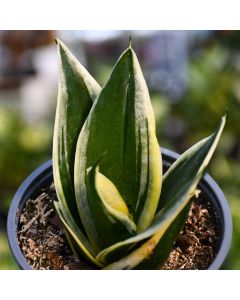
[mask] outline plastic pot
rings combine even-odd
[[[8,213],[7,230],[10,248],[15,259],[21,269],[32,269],[23,255],[18,243],[17,230],[19,223],[19,217],[26,202],[29,198],[33,199],[38,196],[41,189],[51,184],[53,179],[52,168],[52,161],[49,160],[38,168],[32,173],[27,178],[18,189],[13,199]],[[222,191],[215,181],[207,174],[206,174],[200,182],[200,187],[211,206],[219,218],[220,226],[220,238],[218,242],[218,250],[214,259],[208,269],[213,270],[220,269],[228,253],[230,247],[232,235],[232,219],[230,209],[227,201]],[[172,151],[163,148],[161,149],[163,160],[163,164],[168,165],[175,161],[179,155]]]

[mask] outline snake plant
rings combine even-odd
[[[191,200],[217,145],[227,117],[223,116],[217,129],[213,134],[197,143],[184,153],[173,163],[163,176],[162,171],[162,161],[160,147],[156,137],[154,115],[147,87],[136,55],[130,44],[117,61],[108,80],[102,88],[60,40],[56,40],[59,54],[59,88],[53,142],[53,176],[58,200],[54,205],[64,225],[69,242],[74,252],[80,259],[84,259],[97,268],[108,269],[158,269],[166,260],[188,214]]]

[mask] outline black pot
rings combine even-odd
[[[39,191],[49,185],[53,181],[52,166],[52,161],[49,160],[38,168],[32,173],[27,178],[18,189],[13,199],[8,213],[7,230],[9,243],[13,256],[21,269],[32,269],[23,255],[18,243],[17,230],[19,223],[19,217],[26,202],[29,198],[33,199],[39,195]],[[200,182],[200,186],[202,193],[204,193],[211,205],[211,206],[219,218],[220,236],[217,254],[208,269],[213,270],[220,269],[227,255],[231,243],[232,233],[232,221],[230,209],[223,193],[215,181],[207,174],[206,174]],[[179,155],[172,151],[162,148],[161,150],[164,164],[167,165],[175,161]]]

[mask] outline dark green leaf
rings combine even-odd
[[[69,210],[76,221],[80,224],[80,221],[77,209],[74,192],[74,163],[77,139],[84,122],[89,112],[93,102],[100,92],[100,87],[92,77],[78,61],[61,41],[57,40],[59,59],[59,86],[57,106],[55,121],[53,145],[53,172],[56,191],[63,214],[65,210]]]
[[[166,256],[166,253],[163,254],[161,240],[167,230],[183,210],[193,196],[198,183],[202,176],[211,158],[216,147],[225,124],[226,116],[224,116],[216,133],[194,145],[193,147],[188,150],[172,165],[164,176],[163,183],[163,189],[164,193],[161,196],[160,201],[164,203],[164,207],[158,211],[151,226],[145,231],[135,237],[116,244],[102,251],[97,257],[97,259],[105,264],[108,260],[108,258],[114,258],[114,252],[119,253],[120,248],[124,250],[130,245],[146,240],[146,241],[130,254],[107,267],[111,269],[132,268],[150,268],[153,266],[158,267],[155,263],[159,259],[161,259],[160,255]],[[174,238],[175,240],[178,232],[174,231]],[[183,222],[179,219],[179,227]],[[164,249],[169,252],[169,246]],[[181,185],[177,184],[180,180]],[[154,265],[151,260],[154,259]],[[190,172],[192,176],[188,176]]]
[[[75,191],[80,215],[89,239],[96,249],[100,249],[98,233],[94,224],[92,214],[88,202],[86,182],[86,170],[93,165],[99,158],[103,156],[99,164],[100,172],[108,178],[114,184],[125,201],[134,220],[138,226],[137,231],[143,231],[151,222],[155,213],[159,198],[161,186],[161,160],[158,143],[155,134],[155,124],[154,117],[145,81],[144,80],[135,54],[131,48],[128,48],[119,59],[107,83],[103,88],[92,109],[81,131],[77,146],[75,165]]]

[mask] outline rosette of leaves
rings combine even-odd
[[[55,206],[64,225],[69,242],[74,252],[80,259],[84,259],[98,268],[115,269],[158,269],[166,260],[188,214],[191,200],[216,147],[225,124],[226,115],[223,117],[215,133],[197,143],[179,157],[170,167],[166,173],[162,175],[162,159],[158,141],[155,132],[155,121],[148,91],[137,57],[131,45],[123,52],[113,69],[108,80],[102,88],[61,41],[57,40],[59,59],[60,76],[53,145],[53,168],[54,180],[58,201]]]

